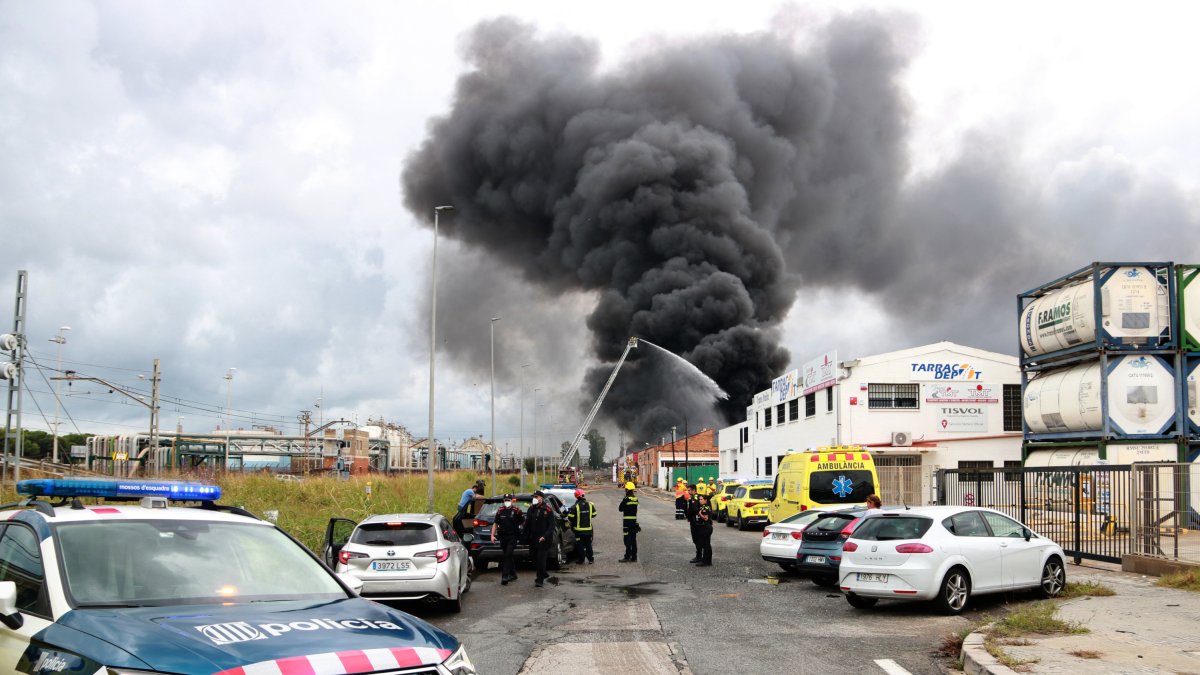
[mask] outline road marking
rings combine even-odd
[[[911,675],[911,673],[902,667],[893,660],[889,659],[878,659],[873,662],[890,675]]]

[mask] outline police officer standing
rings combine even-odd
[[[508,582],[517,580],[514,550],[518,540],[525,517],[520,508],[516,506],[513,494],[504,494],[502,507],[496,512],[491,531],[491,542],[496,542],[498,537],[502,552],[502,571],[501,584],[505,586]]]
[[[640,529],[637,520],[638,498],[635,493],[635,485],[628,481],[625,485],[626,495],[618,505],[623,517],[623,532],[625,548],[625,555],[619,562],[633,562],[637,560],[637,534]]]
[[[687,519],[689,523],[690,534],[695,550],[695,556],[688,562],[693,563],[698,563],[702,561],[701,551],[698,536],[698,530],[697,525],[699,512],[701,507],[700,500],[700,496],[698,495],[699,485],[695,484],[688,485],[689,493],[689,499],[687,503],[686,512]]]
[[[543,587],[543,581],[549,576],[547,572],[546,560],[549,547],[553,539],[557,516],[544,500],[545,495],[542,491],[538,491],[533,494],[532,503],[526,515],[524,535],[536,565],[536,571],[535,587]]]
[[[711,540],[713,528],[712,523],[712,514],[710,506],[710,499],[707,494],[699,498],[699,506],[696,516],[696,539],[698,555],[700,561],[696,563],[697,567],[712,566],[712,553]]]
[[[593,535],[593,526],[592,521],[596,512],[595,505],[586,499],[585,493],[577,488],[574,493],[576,501],[568,513],[568,520],[575,534],[576,560],[581,564],[585,562],[594,563],[594,559],[592,547]]]

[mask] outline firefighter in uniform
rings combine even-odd
[[[594,563],[594,559],[592,547],[593,535],[593,519],[596,513],[595,505],[586,499],[585,493],[579,489],[575,489],[576,502],[568,512],[568,520],[575,534],[576,542],[576,560],[581,564],[586,563]]]
[[[711,566],[712,562],[712,551],[711,540],[713,528],[712,521],[712,512],[710,506],[710,499],[707,494],[699,498],[699,505],[696,516],[697,547],[699,560],[696,567]]]
[[[625,548],[625,555],[619,562],[632,562],[637,560],[637,534],[640,529],[637,520],[638,498],[635,493],[635,485],[628,481],[625,485],[626,495],[618,505],[623,517],[622,523]]]
[[[688,497],[687,489],[683,477],[677,479],[675,487],[675,520],[686,520],[686,505]]]
[[[711,476],[708,480],[708,485],[707,494],[709,498],[710,504],[711,508],[711,502],[713,498],[717,493],[718,489],[714,480]]]
[[[702,561],[702,557],[698,535],[698,516],[700,509],[699,484],[693,484],[689,486],[689,499],[687,503],[686,512],[687,519],[689,523],[690,534],[695,550],[695,554],[693,558],[687,562],[694,563],[698,563]]]
[[[517,580],[514,550],[521,532],[521,527],[524,521],[524,514],[515,504],[513,494],[504,494],[502,507],[498,510],[494,519],[491,531],[491,540],[494,544],[498,538],[502,552],[502,571],[501,584],[505,586],[508,582]]]

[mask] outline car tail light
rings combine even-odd
[[[907,543],[896,546],[896,553],[932,553],[933,551],[932,547],[922,543]]]
[[[748,501],[744,503],[745,508],[746,507],[751,507],[756,506],[760,503],[758,502]]]
[[[491,524],[487,521],[481,520],[477,518],[473,520],[473,527],[483,527]]]
[[[800,511],[807,511],[808,509],[809,508],[805,505],[801,505],[800,507]]]
[[[838,537],[843,540],[848,539],[853,532],[861,518],[854,518],[843,528]]]
[[[449,549],[436,549],[438,550],[421,552],[414,555],[414,557],[435,557],[437,562],[441,563],[447,561],[449,556]]]
[[[351,559],[363,558],[367,557],[365,553],[352,552],[344,549],[339,552],[338,557],[339,562],[344,565],[347,565]]]
[[[762,533],[762,537],[765,538],[769,536],[772,533],[765,529],[764,529]]]
[[[854,542],[848,541],[844,543],[842,548],[843,552],[855,552],[859,546]]]
[[[790,533],[791,538],[795,540],[801,540],[803,536],[803,530],[799,531],[794,531]]]

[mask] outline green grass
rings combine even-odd
[[[1091,596],[1096,597],[1103,597],[1114,596],[1116,593],[1112,588],[1099,582],[1091,581],[1086,581],[1082,582],[1068,582],[1066,586],[1058,597],[1061,599],[1067,599]]]
[[[1038,662],[1038,659],[1020,659],[1010,654],[1003,649],[999,641],[989,635],[984,641],[984,646],[987,652],[1001,664],[1017,672],[1030,672],[1029,665]]]
[[[1057,607],[1054,601],[1041,601],[1019,608],[992,624],[988,631],[989,635],[998,638],[1014,638],[1032,634],[1044,635],[1059,634],[1080,634],[1090,632],[1079,623],[1064,621],[1056,617]]]
[[[1192,569],[1190,570],[1167,574],[1161,576],[1155,584],[1161,587],[1174,588],[1196,592],[1200,592],[1200,571]]]
[[[322,549],[327,521],[333,517],[342,517],[357,521],[373,514],[414,512],[422,513],[427,511],[427,475],[423,473],[393,476],[375,474],[343,480],[326,476],[312,477],[299,481],[280,481],[270,474],[258,473],[244,474],[232,473],[215,479],[223,494],[219,503],[241,507],[261,517],[268,510],[278,511],[277,525],[317,553]],[[462,493],[479,477],[490,483],[490,476],[468,471],[434,473],[434,510],[449,517],[453,516]],[[527,477],[526,489],[543,482],[550,482],[557,477],[548,474]],[[0,498],[5,503],[18,501],[10,483]],[[500,476],[501,491],[515,490]]]

